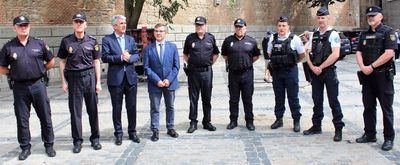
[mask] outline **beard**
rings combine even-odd
[[[369,26],[371,26],[375,25],[375,22],[373,21],[367,21]]]

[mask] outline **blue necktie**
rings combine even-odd
[[[160,61],[163,62],[164,51],[163,48],[163,44],[160,43],[159,45],[160,49]]]
[[[123,37],[118,37],[118,41],[121,48],[121,51],[124,52],[125,50],[125,43],[123,43]]]

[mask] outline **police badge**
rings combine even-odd
[[[234,43],[232,42],[231,41],[230,46],[233,47]]]
[[[366,45],[366,40],[364,40],[363,43],[363,45]]]
[[[69,53],[72,53],[73,52],[73,48],[71,47],[69,47],[68,50]]]
[[[192,46],[193,49],[195,47],[195,43],[193,42],[191,46]]]
[[[13,59],[16,60],[17,60],[17,56],[18,57],[16,53],[13,53],[12,56]]]

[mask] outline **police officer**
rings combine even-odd
[[[260,55],[260,51],[257,45],[257,41],[253,38],[247,35],[246,36],[247,25],[244,19],[240,18],[234,21],[235,34],[227,37],[224,41],[222,47],[222,56],[228,63],[229,75],[228,73],[230,98],[229,102],[230,116],[230,122],[227,126],[227,129],[230,130],[238,126],[237,121],[239,113],[239,103],[240,93],[242,93],[242,99],[244,107],[246,126],[248,130],[252,131],[256,130],[253,123],[254,118],[253,113],[253,109],[252,98],[254,90],[254,76],[253,63],[258,59]]]
[[[212,68],[212,64],[217,60],[219,52],[218,48],[216,45],[216,41],[213,35],[206,32],[207,27],[206,22],[206,18],[202,16],[195,17],[195,27],[196,33],[189,34],[185,41],[183,53],[184,54],[183,58],[188,64],[187,68],[188,72],[188,80],[189,92],[190,108],[189,119],[191,120],[189,129],[186,131],[189,133],[193,133],[197,128],[197,118],[198,106],[199,92],[201,92],[202,103],[203,111],[203,121],[202,119],[203,128],[211,131],[215,131],[216,127],[211,124],[211,105],[212,83],[213,73]]]
[[[393,61],[394,51],[397,47],[396,39],[394,30],[381,22],[383,18],[382,9],[376,6],[368,7],[366,12],[368,23],[370,27],[368,30],[360,34],[359,43],[357,49],[356,56],[357,62],[361,70],[358,73],[362,87],[362,97],[364,108],[363,119],[364,117],[364,128],[365,134],[355,140],[359,143],[376,142],[376,99],[379,100],[383,114],[384,138],[384,142],[382,146],[382,150],[387,151],[392,149],[395,135],[395,131],[393,127],[393,107],[392,109],[394,93],[393,77],[395,73],[394,63]]]
[[[300,111],[301,107],[299,103],[298,93],[299,91],[299,87],[298,70],[297,63],[303,59],[305,55],[305,50],[301,40],[298,36],[290,32],[289,29],[288,17],[285,16],[281,16],[278,21],[277,26],[277,33],[273,34],[273,37],[270,39],[267,51],[271,59],[271,67],[273,80],[273,86],[275,97],[275,110],[276,121],[271,125],[271,129],[276,129],[283,126],[283,117],[285,109],[285,91],[286,91],[289,104],[292,115],[294,128],[293,127],[294,132],[300,132],[300,119],[301,115]]]
[[[82,123],[81,119],[82,115],[82,101],[85,100],[88,115],[91,128],[91,134],[90,139],[92,148],[96,150],[101,150],[101,145],[99,141],[99,134],[97,98],[97,93],[101,91],[100,76],[100,62],[101,54],[95,37],[85,34],[85,30],[87,26],[86,17],[83,12],[78,12],[73,17],[73,23],[74,33],[63,38],[60,45],[58,56],[60,60],[61,83],[63,91],[68,92],[69,107],[71,116],[71,128],[74,147],[73,148],[73,153],[79,153],[81,150],[81,145],[83,141],[82,136]]]
[[[317,12],[317,21],[319,26],[310,37],[310,43],[309,47],[311,50],[312,55],[306,55],[308,64],[312,72],[311,76],[312,94],[313,101],[314,103],[312,120],[313,126],[302,133],[305,135],[322,134],[321,123],[324,116],[323,111],[323,98],[324,84],[326,87],[329,104],[332,110],[333,118],[333,122],[335,129],[334,141],[342,141],[342,129],[345,125],[342,120],[343,116],[340,104],[338,98],[338,91],[339,83],[336,72],[336,66],[334,65],[339,56],[340,48],[340,39],[338,33],[330,27],[328,23],[329,19],[329,10],[325,7],[321,7]]]
[[[43,77],[46,71],[50,69],[54,66],[54,57],[49,48],[43,40],[28,36],[31,28],[28,18],[24,16],[19,16],[13,19],[13,30],[16,34],[18,36],[6,43],[1,50],[0,55],[0,74],[9,74],[12,80],[14,101],[14,108],[16,119],[17,119],[18,141],[22,150],[19,156],[19,160],[24,160],[31,154],[30,150],[31,146],[30,142],[31,138],[29,127],[30,107],[33,106],[40,121],[42,141],[44,142],[45,150],[46,154],[50,157],[53,157],[57,154],[53,148],[54,135],[51,117],[51,110]]]

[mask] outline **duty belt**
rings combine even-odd
[[[73,71],[69,70],[67,71],[66,69],[66,72],[67,76],[80,77],[84,77],[93,73],[94,73],[94,69],[92,68],[88,68],[90,69],[83,70]]]
[[[14,84],[18,84],[28,86],[32,85],[38,82],[44,82],[44,78],[42,77],[40,77],[40,78],[28,80],[20,81],[14,81]]]

